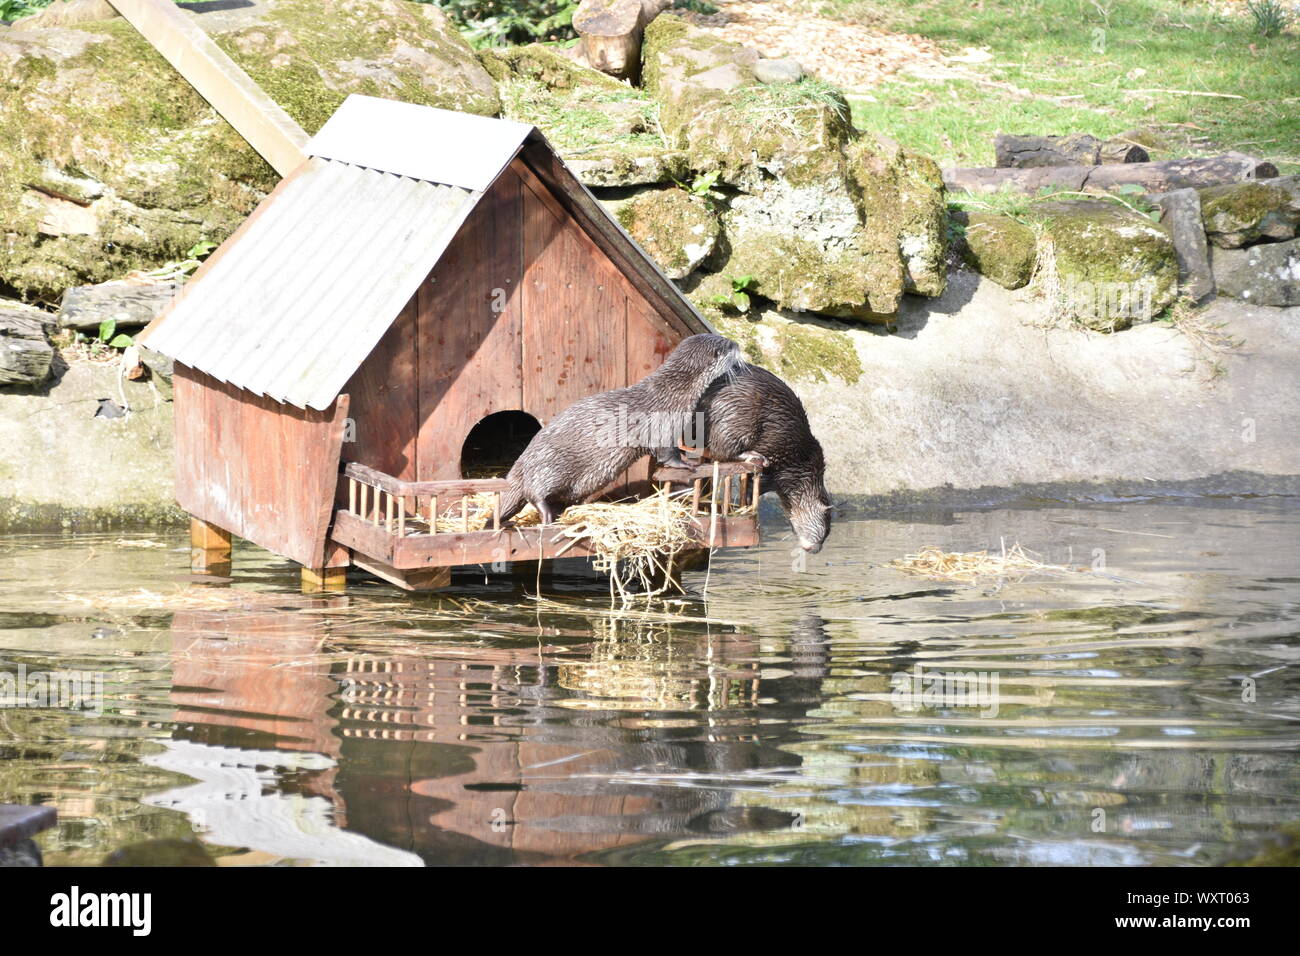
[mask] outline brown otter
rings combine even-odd
[[[664,434],[677,435],[694,412],[704,392],[718,377],[728,375],[744,365],[735,342],[715,334],[697,334],[684,339],[656,370],[636,384],[587,397],[573,403],[534,436],[506,476],[512,487],[501,495],[501,520],[506,521],[531,502],[549,524],[567,507],[581,502],[606,486],[640,458],[665,442]]]
[[[811,553],[818,553],[830,531],[831,503],[824,481],[825,461],[822,447],[810,430],[806,412],[799,398],[781,378],[760,367],[744,364],[736,374],[713,383],[702,397],[699,408],[704,414],[704,442],[708,456],[725,461],[752,461],[763,465],[765,480],[776,492],[802,548]],[[666,455],[661,448],[657,454],[669,464],[676,463],[675,448]]]

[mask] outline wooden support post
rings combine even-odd
[[[231,534],[215,525],[192,516],[190,529],[191,547],[191,572],[196,575],[215,577],[230,577],[232,564],[232,551]]]
[[[357,567],[383,580],[409,591],[429,591],[451,586],[451,567],[438,567],[414,569],[397,569],[379,560],[370,558],[355,552],[351,560]]]
[[[346,567],[324,568],[315,569],[304,566],[301,570],[301,590],[303,594],[329,592],[340,592],[346,590]]]

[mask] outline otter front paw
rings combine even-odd
[[[770,467],[770,460],[765,456],[760,453],[754,451],[750,451],[741,454],[738,460],[755,465],[763,469]]]

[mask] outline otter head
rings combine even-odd
[[[801,489],[793,494],[783,498],[782,502],[801,548],[808,553],[818,553],[830,532],[832,507],[829,497],[824,488],[819,490],[809,488],[806,493]]]
[[[777,476],[778,495],[802,549],[810,553],[818,553],[831,530],[832,503],[824,483],[824,460],[821,448],[814,440],[814,448],[808,457],[791,464]]]
[[[665,369],[703,382],[705,386],[718,378],[738,371],[744,363],[737,343],[721,335],[706,333],[690,336],[681,341],[664,363]]]

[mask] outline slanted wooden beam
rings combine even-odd
[[[194,20],[170,0],[111,0],[112,5],[281,176],[287,176],[306,159],[305,147],[310,136],[276,103],[225,53],[212,40]]]

